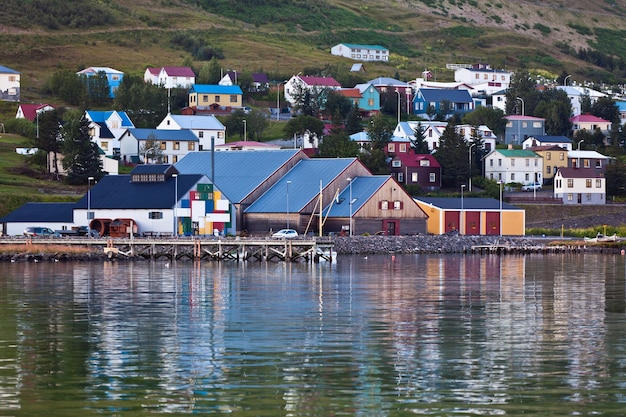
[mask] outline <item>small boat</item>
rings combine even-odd
[[[584,241],[588,243],[609,242],[616,242],[618,239],[616,234],[611,235],[609,236],[599,233],[598,233],[596,237],[592,238],[584,237]]]

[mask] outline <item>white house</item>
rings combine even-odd
[[[134,125],[126,113],[122,111],[102,111],[86,110],[85,115],[86,119],[90,121],[89,127],[89,131],[91,138],[108,157],[120,157],[120,139],[127,129],[134,128]]]
[[[489,95],[499,91],[508,89],[510,82],[512,73],[504,70],[495,70],[487,65],[476,65],[471,68],[460,68],[456,69],[454,78],[456,82],[465,83],[473,86],[477,91],[481,91]]]
[[[439,141],[448,123],[440,121],[410,121],[398,123],[393,133],[394,136],[404,138],[409,140],[413,138],[416,130],[420,124],[424,132],[424,136],[429,148],[430,152],[435,152],[439,145]],[[486,151],[495,150],[497,138],[491,129],[484,125],[478,126],[478,134],[483,140]],[[457,132],[463,136],[466,142],[470,142],[473,134],[473,126],[469,125],[456,125]]]
[[[33,104],[25,103],[21,103],[18,107],[16,114],[16,119],[24,118],[29,120],[33,122],[37,122],[40,115],[44,112],[54,110],[54,107],[48,104],[43,104],[31,103]]]
[[[154,164],[159,163],[169,164],[175,163],[190,152],[198,150],[199,144],[199,140],[195,134],[189,129],[151,129],[131,128],[126,130],[120,141],[120,157],[123,162]],[[150,141],[155,144],[156,150],[149,146]]]
[[[20,101],[20,93],[21,73],[17,71],[7,67],[0,65],[0,99],[8,101]]]
[[[538,135],[530,136],[523,140],[522,145],[523,149],[540,146],[557,146],[568,151],[572,151],[572,140],[564,136]]]
[[[304,76],[298,75],[294,75],[285,83],[284,90],[284,99],[293,105],[295,103],[297,94],[306,90],[312,93],[318,93],[324,90],[341,90],[341,84],[331,77]]]
[[[572,115],[575,116],[581,114],[581,100],[584,96],[588,96],[592,104],[596,102],[598,98],[607,96],[606,94],[589,88],[577,86],[557,86],[556,88],[565,92],[570,100],[572,108]]]
[[[507,183],[516,183],[527,184],[535,182],[542,183],[543,163],[541,156],[534,152],[529,150],[512,149],[510,146],[509,149],[496,149],[485,156],[484,163],[485,177],[490,179]]]
[[[213,115],[176,115],[168,114],[157,127],[160,131],[161,129],[170,130],[183,129],[190,130],[198,139],[198,148],[195,150],[210,150],[213,145],[217,146],[225,143],[225,135],[226,127]]]
[[[355,60],[366,61],[378,61],[387,62],[389,59],[389,50],[379,45],[365,45],[357,44],[341,43],[331,48],[331,55],[340,56]]]
[[[606,181],[603,174],[597,172],[593,169],[577,168],[563,168],[558,168],[554,181],[554,197],[562,200],[564,204],[606,204]]]
[[[144,81],[157,85],[159,85],[167,89],[172,88],[188,88],[195,84],[195,74],[191,68],[187,67],[164,66],[160,68],[147,68],[144,74]]]

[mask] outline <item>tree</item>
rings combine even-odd
[[[499,136],[503,135],[505,131],[506,121],[504,112],[500,109],[496,108],[490,108],[483,106],[479,106],[472,111],[465,114],[462,119],[462,123],[474,126],[479,126],[484,125],[491,129],[495,135]]]
[[[625,186],[626,182],[626,163],[623,157],[616,157],[613,163],[607,165],[605,173],[606,181],[606,192],[608,196],[618,197],[622,197],[626,196],[626,190]]]
[[[389,175],[388,157],[382,149],[371,149],[360,153],[359,158],[364,165],[375,175]]]
[[[227,132],[231,132],[230,135],[237,135],[240,140],[243,140],[244,136],[244,127],[246,131],[245,137],[250,140],[261,141],[263,134],[269,123],[264,113],[254,110],[247,114],[241,109],[238,109],[224,120],[224,124]]]
[[[324,130],[324,123],[315,117],[300,115],[288,121],[283,130],[286,137],[294,137],[292,136],[302,137],[306,132],[321,138]]]
[[[534,115],[535,106],[536,106],[539,100],[539,94],[536,88],[536,83],[526,68],[521,68],[512,75],[509,87],[505,92],[506,104],[505,112],[507,115],[514,114],[522,114],[522,109],[524,114],[525,115]]]
[[[342,123],[346,119],[348,115],[353,108],[352,102],[346,97],[333,90],[329,90],[326,94],[325,101],[322,112],[325,116],[329,117],[338,115]]]
[[[155,135],[152,133],[147,136],[147,137],[140,147],[139,153],[144,156],[143,161],[146,164],[150,163],[150,162],[159,164],[162,163],[164,157],[160,142]]]
[[[358,105],[353,105],[345,120],[345,132],[349,135],[363,131],[362,123],[362,119],[359,113]]]
[[[420,121],[414,130],[414,134],[412,138],[410,138],[411,145],[411,149],[413,150],[415,154],[429,154],[430,152],[426,139],[425,134],[425,130]]]
[[[124,77],[117,90],[114,105],[114,109],[126,112],[137,128],[152,128],[157,125],[167,115],[168,109],[168,102],[179,102],[181,95],[185,96],[184,89],[170,89],[168,98],[168,90],[156,85],[145,83],[141,77],[129,75]]]
[[[75,115],[66,121],[61,132],[64,138],[64,145],[63,149],[64,153],[63,166],[67,173],[67,182],[73,185],[86,184],[90,176],[98,180],[103,176],[98,147],[95,143],[91,141],[89,130],[89,121],[84,117]]]
[[[569,135],[571,128],[571,123],[569,119],[572,112],[571,101],[565,91],[558,89],[549,89],[539,94],[539,101],[534,111],[535,116],[545,118],[545,129],[547,134],[556,136],[560,135],[565,136]]]
[[[614,100],[608,96],[597,98],[597,100],[593,103],[590,113],[605,120],[615,123],[619,123],[620,118],[619,115],[619,109],[616,104]]]
[[[395,119],[387,117],[381,114],[377,114],[370,120],[370,128],[368,131],[368,138],[371,144],[371,148],[374,149],[384,150],[391,139],[395,128]]]
[[[60,151],[62,146],[61,129],[61,122],[58,110],[54,108],[54,110],[43,112],[38,115],[38,136],[34,139],[34,144],[39,150],[43,151],[47,154],[52,154],[55,172],[54,173],[56,178],[59,179],[58,162],[58,154]]]
[[[442,185],[445,187],[456,187],[467,182],[469,177],[468,152],[468,147],[464,139],[457,131],[456,126],[452,123],[448,123],[440,139],[440,145],[437,151],[434,155],[442,167]]]
[[[330,134],[325,136],[319,147],[319,152],[321,157],[331,158],[332,157],[356,157],[359,153],[359,144],[356,142],[351,140],[347,132],[337,125],[333,125]]]

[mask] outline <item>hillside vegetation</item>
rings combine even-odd
[[[339,42],[378,44],[388,47],[393,54],[389,64],[367,64],[368,76],[399,76],[404,79],[414,78],[428,67],[440,81],[452,79],[454,73],[444,68],[447,63],[489,62],[494,68],[514,69],[523,65],[535,71],[556,76],[564,72],[573,75],[571,81],[621,82],[626,76],[626,47],[623,42],[626,31],[626,1],[563,1],[409,0],[403,1],[291,0],[139,0],[131,2],[119,0],[74,0],[70,8],[64,0],[5,0],[5,5],[0,11],[0,64],[22,71],[23,99],[37,101],[41,99],[41,87],[54,71],[64,68],[76,70],[89,66],[110,66],[131,74],[141,74],[147,66],[179,65],[190,60],[200,67],[203,56],[196,53],[198,46],[215,52],[225,69],[269,72],[277,80],[307,68],[321,68],[338,65],[348,67],[351,61],[329,55],[329,48]],[[194,50],[173,41],[181,35],[195,37],[197,44]]]

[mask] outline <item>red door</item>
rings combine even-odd
[[[446,233],[459,230],[459,212],[454,212],[446,211],[445,214],[445,225],[444,233]]]
[[[399,235],[400,230],[399,229],[399,220],[383,220],[383,230],[387,236],[392,236]]]
[[[500,235],[500,212],[486,212],[486,235]]]
[[[465,235],[479,235],[481,227],[480,222],[480,212],[469,211],[471,212],[465,212],[464,221]]]

